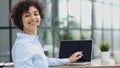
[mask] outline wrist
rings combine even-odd
[[[69,57],[69,62],[72,63],[74,61],[70,58]]]

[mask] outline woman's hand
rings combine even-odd
[[[72,54],[69,58],[70,62],[74,62],[81,58],[83,56],[82,51],[78,51],[80,52],[76,52]]]

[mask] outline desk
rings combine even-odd
[[[52,67],[49,68],[120,68],[120,64],[116,64],[115,65],[114,60],[110,60],[109,62],[105,62],[103,63],[99,60],[94,60],[90,63],[92,64],[82,65],[78,65],[74,66],[76,65],[72,66],[66,66],[68,65],[64,66]]]
[[[94,60],[90,63],[92,64],[84,65],[69,66],[67,65],[54,67],[48,67],[51,68],[120,68],[120,64],[115,64],[113,60],[110,60],[110,62],[107,62],[101,63],[100,60]],[[15,68],[13,67],[0,67],[3,68]]]

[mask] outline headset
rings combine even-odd
[[[18,26],[22,31],[24,26],[22,20],[19,16],[18,19],[19,24],[18,25],[20,26]],[[41,22],[40,24],[42,23],[42,19]],[[43,19],[41,17],[39,18]],[[37,26],[38,28],[39,26],[40,25]]]
[[[18,19],[19,24],[18,24],[20,29],[23,30],[23,23],[20,17]]]

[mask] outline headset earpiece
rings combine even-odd
[[[23,23],[21,19],[19,17],[19,23],[20,29],[24,30],[23,29]]]

